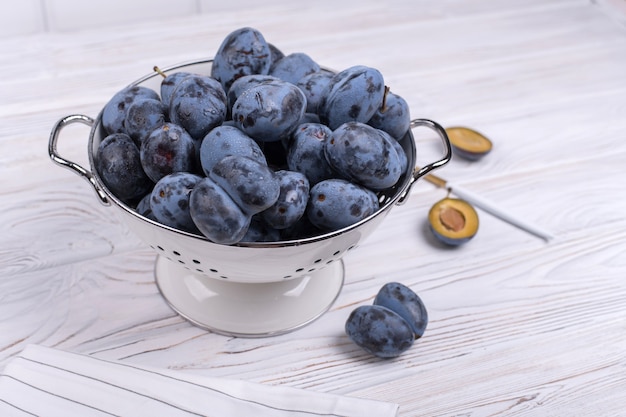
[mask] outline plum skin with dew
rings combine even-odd
[[[367,352],[381,358],[393,358],[398,356],[407,350],[413,345],[415,338],[414,333],[411,328],[403,318],[393,311],[383,306],[377,305],[360,306],[351,312],[345,324],[345,331],[349,338],[357,345]]]
[[[392,142],[393,138],[387,138],[384,132],[360,122],[346,122],[333,131],[330,139],[325,142],[324,152],[327,160],[333,169],[346,179],[360,184],[374,190],[382,190],[394,185],[403,173],[403,162]]]
[[[191,192],[189,198],[189,208],[191,217],[195,224],[202,234],[215,243],[229,245],[239,242],[247,232],[251,221],[251,216],[242,211],[225,190],[208,177],[203,177]]]
[[[374,305],[379,305],[386,307],[395,312],[403,318],[411,328],[415,334],[417,339],[423,335],[428,323],[428,314],[424,304],[419,296],[412,290],[403,284],[396,282],[391,282],[384,285],[377,294],[374,300]]]
[[[322,230],[338,230],[356,223],[375,213],[379,208],[379,203],[375,193],[366,188],[342,179],[328,179],[315,184],[311,189],[306,213],[311,223]]]

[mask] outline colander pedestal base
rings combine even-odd
[[[156,262],[155,275],[157,284],[162,295],[176,312],[194,324],[214,332],[231,336],[244,337],[266,337],[285,333],[298,329],[319,317],[331,307],[339,294],[344,281],[344,266],[341,259],[329,264],[325,267],[302,277],[268,283],[243,283],[213,278],[192,271],[159,255]]]

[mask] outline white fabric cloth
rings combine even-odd
[[[88,356],[30,344],[21,353],[9,362],[0,377],[0,416],[64,416],[128,416],[175,417],[180,416],[253,417],[307,417],[326,416],[349,417],[396,417],[399,409],[397,404],[310,391],[291,387],[273,386],[231,379],[205,377],[184,372],[138,366],[122,362],[108,361]]]

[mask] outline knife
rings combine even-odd
[[[428,174],[423,178],[438,187],[446,189],[451,193],[473,205],[508,223],[545,240],[548,241],[555,237],[552,233],[536,225],[530,223],[522,219],[507,212],[501,208],[495,203],[464,188],[454,184],[438,176],[432,174]]]

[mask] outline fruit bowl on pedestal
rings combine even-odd
[[[220,334],[242,337],[261,337],[280,334],[297,329],[313,321],[329,309],[339,294],[344,281],[344,265],[341,258],[375,230],[394,206],[405,201],[414,182],[431,171],[444,165],[450,160],[451,150],[445,130],[432,120],[416,119],[411,121],[411,128],[424,127],[434,130],[444,144],[445,155],[439,160],[418,169],[415,165],[415,142],[411,129],[398,141],[406,153],[408,161],[407,168],[395,185],[377,193],[380,209],[361,220],[344,228],[308,237],[282,241],[238,243],[228,245],[215,243],[202,235],[173,228],[140,214],[110,191],[97,170],[98,147],[105,135],[101,113],[94,119],[84,115],[70,115],[59,120],[50,134],[49,153],[54,162],[72,170],[89,181],[101,202],[109,206],[133,232],[157,253],[154,273],[157,285],[164,298],[175,311],[194,324]],[[57,142],[63,127],[75,123],[82,123],[90,126],[87,151],[90,165],[90,170],[60,156],[57,151]],[[165,74],[183,71],[209,75],[212,59],[205,59],[160,69]],[[158,89],[163,77],[155,72],[143,77],[131,84]]]

